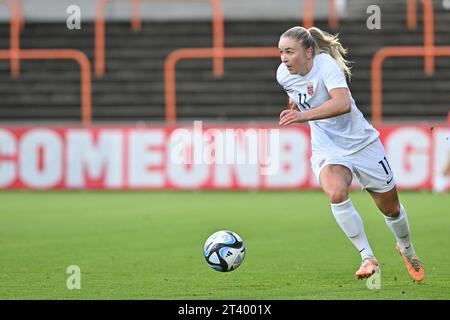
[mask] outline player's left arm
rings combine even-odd
[[[448,153],[448,161],[446,166],[443,171],[443,175],[446,176],[450,176],[450,150]]]
[[[351,103],[350,96],[348,88],[334,88],[329,91],[331,99],[326,102],[320,106],[316,108],[301,112],[296,110],[288,109],[281,112],[280,116],[280,120],[279,124],[282,126],[286,126],[295,123],[301,123],[314,120],[318,120],[330,118],[338,116],[347,113],[351,111]]]

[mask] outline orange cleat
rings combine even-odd
[[[361,279],[370,277],[371,275],[375,273],[376,269],[380,268],[379,267],[379,262],[375,259],[365,258],[362,263],[359,269],[356,271],[355,275],[357,279]]]
[[[400,247],[397,243],[396,249],[402,257],[404,261],[409,274],[414,281],[418,281],[419,282],[423,280],[424,278],[424,269],[422,264],[416,254],[412,257],[408,257],[402,254],[401,249],[400,251]]]

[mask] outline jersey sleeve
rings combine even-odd
[[[323,74],[323,80],[326,87],[328,91],[337,88],[348,88],[348,87],[344,73],[341,69],[337,62],[330,56],[326,56],[324,60],[324,66],[322,66]]]

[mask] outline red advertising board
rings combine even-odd
[[[198,189],[203,190],[224,189],[241,190],[256,189],[265,190],[318,188],[318,184],[312,172],[309,159],[311,154],[309,128],[305,126],[294,126],[287,128],[260,125],[204,126],[197,122],[193,126],[179,127],[154,126],[150,127],[5,127],[0,127],[0,189],[104,189],[121,190],[144,189]],[[390,125],[377,127],[394,171],[397,186],[401,189],[430,189],[448,159],[449,147],[449,130],[444,126],[432,128],[418,125]]]

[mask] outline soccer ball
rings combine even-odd
[[[244,243],[240,236],[231,231],[218,231],[211,235],[206,241],[204,247],[204,257],[209,266],[214,269],[221,272],[228,272],[233,270],[240,266],[245,256],[245,248]]]

